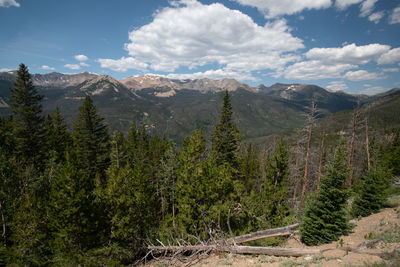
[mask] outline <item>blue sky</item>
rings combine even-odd
[[[316,84],[332,90],[343,90],[350,93],[374,94],[396,87],[400,87],[400,0],[394,0],[196,0],[142,0],[116,0],[112,1],[94,0],[0,0],[0,71],[14,70],[22,62],[28,65],[31,73],[46,73],[54,71],[64,73],[75,73],[87,71],[99,74],[108,74],[118,79],[136,75],[155,74],[173,78],[200,78],[207,77],[212,79],[233,78],[251,85],[282,83],[301,83]]]

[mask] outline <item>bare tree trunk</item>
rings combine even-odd
[[[2,236],[5,241],[6,237],[6,227],[5,220],[2,208],[1,201],[0,204],[0,209],[1,213],[2,225],[3,230],[2,232]],[[5,243],[6,245],[6,242]]]
[[[350,174],[348,183],[346,184],[348,185],[352,185],[353,183],[353,181],[354,171],[352,167],[354,159],[354,147],[355,135],[357,124],[358,111],[359,107],[359,101],[357,107],[354,111],[353,116],[353,123],[352,134],[349,151],[348,162],[348,166],[350,170]]]
[[[257,254],[261,255],[282,256],[291,256],[296,257],[314,254],[319,254],[322,252],[318,249],[289,248],[269,247],[243,246],[227,246],[205,245],[198,245],[196,246],[149,246],[148,249],[154,252],[160,253],[164,253],[168,252],[177,254],[187,252],[202,252],[213,251],[228,252],[236,254]]]
[[[303,180],[302,195],[301,203],[303,204],[304,203],[306,190],[307,182],[308,171],[309,161],[310,156],[311,142],[313,126],[314,117],[315,109],[315,100],[313,99],[312,101],[311,114],[309,130],[307,147],[306,156],[305,168]]]
[[[367,158],[368,170],[370,170],[370,164],[371,166],[370,159],[369,143],[368,130],[368,117],[367,115],[366,122],[366,129],[365,127],[366,135],[366,146]]]
[[[295,169],[294,180],[293,185],[294,183],[293,196],[293,204],[295,203],[297,195],[297,184],[298,180],[297,179],[299,175],[299,159],[300,147],[299,142],[300,144],[300,139],[298,136],[297,143],[297,144],[295,156]]]
[[[324,145],[325,131],[323,131],[322,136],[321,144],[320,149],[320,155],[319,162],[318,173],[317,190],[321,189],[320,188],[321,177],[322,171],[322,163],[323,159]]]

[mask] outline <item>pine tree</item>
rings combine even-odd
[[[301,241],[308,245],[316,245],[326,243],[337,240],[340,235],[347,234],[350,228],[347,218],[345,208],[349,193],[348,189],[344,184],[349,175],[349,171],[346,159],[347,156],[343,142],[336,151],[333,159],[329,165],[325,167],[324,175],[322,177],[320,190],[316,196],[308,199],[306,205],[302,222],[300,226]]]
[[[145,171],[144,165],[136,164],[133,168],[128,164],[120,169],[118,173],[114,173],[110,176],[104,189],[101,194],[109,210],[111,218],[111,235],[110,237],[112,250],[111,255],[117,259],[123,264],[132,264],[133,260],[143,251],[147,238],[153,234],[157,228],[160,218],[159,214],[160,206],[155,197],[155,189],[151,183],[149,177]],[[115,168],[114,163],[110,168]]]
[[[238,152],[240,144],[242,137],[234,122],[232,120],[232,113],[233,115],[232,107],[228,91],[226,91],[224,96],[223,103],[221,110],[220,119],[214,131],[212,138],[212,150],[218,164],[221,165],[224,163],[228,163],[232,168],[237,170],[239,165],[238,158]]]
[[[102,207],[96,201],[95,190],[96,186],[93,178],[88,176],[86,172],[80,168],[79,156],[72,149],[66,153],[66,160],[62,167],[57,171],[57,178],[54,179],[49,197],[49,203],[47,209],[47,213],[49,216],[49,225],[53,237],[50,246],[56,256],[55,262],[62,262],[66,259],[72,263],[76,264],[80,262],[79,257],[89,250],[103,245],[106,239],[107,229],[105,225]]]
[[[381,208],[383,208],[388,195],[387,191],[389,187],[391,180],[391,169],[386,165],[382,159],[383,157],[382,153],[378,153],[375,151],[372,161],[372,166],[368,171],[361,179],[359,183],[357,192],[352,208],[352,214],[357,217],[360,216],[364,217],[380,211]]]
[[[52,116],[46,117],[45,121],[45,127],[47,146],[47,151],[51,151],[51,150],[55,151],[56,155],[56,162],[60,162],[65,159],[65,151],[68,149],[66,148],[72,145],[72,139],[68,131],[68,128],[63,117],[62,116],[58,107],[56,109]],[[46,122],[48,119],[51,122]]]
[[[43,129],[42,105],[40,103],[43,98],[43,96],[39,94],[33,85],[32,80],[27,67],[23,64],[20,64],[14,87],[10,88],[11,94],[11,109],[13,116],[13,129],[16,140],[16,153],[18,157],[23,165],[33,164],[38,168],[42,167]]]
[[[261,182],[261,163],[258,157],[258,152],[251,143],[249,144],[245,152],[241,155],[240,160],[240,169],[239,167],[241,179],[243,182],[246,192],[248,193],[255,189],[256,189],[257,185]]]
[[[88,95],[79,109],[78,117],[75,122],[72,134],[74,147],[77,153],[80,168],[84,171],[86,175],[92,178],[99,178],[103,180],[105,179],[105,172],[109,164],[110,144],[109,140],[108,129],[104,122],[104,118],[100,116],[99,112],[90,97]]]

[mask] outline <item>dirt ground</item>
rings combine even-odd
[[[387,260],[387,255],[393,254],[393,251],[400,253],[400,243],[386,243],[382,241],[372,242],[368,238],[373,238],[378,234],[400,226],[400,206],[393,208],[388,208],[383,210],[379,213],[355,221],[356,226],[348,236],[342,236],[341,240],[327,244],[319,246],[308,247],[300,242],[298,235],[294,235],[289,238],[285,246],[289,248],[313,248],[321,250],[322,254],[299,257],[280,257],[260,255],[235,255],[227,253],[214,253],[200,260],[191,262],[189,266],[178,261],[158,260],[150,262],[146,266],[158,267],[171,266],[188,266],[205,267],[210,266],[214,267],[219,266],[236,266],[240,267],[255,266],[289,267],[294,266],[344,266],[348,267],[353,266],[368,266],[368,264],[379,263],[385,262],[391,264]]]

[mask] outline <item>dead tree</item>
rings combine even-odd
[[[320,151],[319,160],[318,173],[317,190],[319,190],[320,189],[320,185],[322,170],[323,155],[324,151],[324,147],[325,131],[323,131],[321,140]]]
[[[370,164],[371,166],[370,157],[369,145],[368,128],[368,116],[367,114],[366,121],[365,133],[366,137],[366,148],[367,158],[367,162],[368,170],[370,170]]]
[[[309,164],[310,156],[311,144],[313,125],[314,121],[315,107],[315,99],[313,98],[311,105],[311,112],[309,129],[308,136],[307,149],[306,154],[306,158],[304,174],[303,179],[302,196],[301,201],[302,205],[304,203],[306,190],[307,185],[307,181]]]
[[[349,150],[348,161],[348,166],[350,170],[349,180],[348,181],[347,185],[352,185],[353,183],[354,169],[353,171],[354,153],[354,146],[355,136],[357,125],[357,121],[359,113],[359,102],[358,100],[357,108],[354,110],[353,115],[353,120],[352,133]]]

